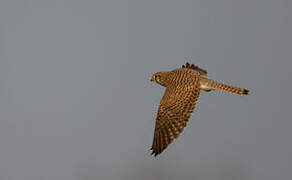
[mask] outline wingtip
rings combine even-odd
[[[206,75],[207,73],[208,72],[204,69],[202,69],[194,64],[191,64],[188,62],[187,61],[185,65],[182,65],[182,68],[187,68],[195,70],[200,72],[201,74]]]
[[[148,149],[151,151],[152,151],[150,155],[153,157],[155,157],[160,154],[158,152],[154,152],[156,151],[152,148]]]

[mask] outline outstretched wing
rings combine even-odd
[[[167,87],[163,97],[160,103],[156,120],[155,129],[152,147],[151,149],[154,156],[156,156],[164,151],[172,142],[176,138],[181,134],[195,108],[195,106],[200,94],[200,90],[198,86],[185,86],[181,85],[183,86],[171,87],[173,86]]]

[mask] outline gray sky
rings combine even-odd
[[[217,0],[179,1],[171,0],[159,1],[155,0],[139,1],[106,0],[102,1],[52,0],[48,1],[40,0],[0,0],[0,180],[51,180],[144,179],[257,180],[292,179],[292,130],[291,112],[292,42],[292,0]],[[196,110],[182,136],[177,140],[158,158],[151,157],[149,149],[151,145],[157,107],[165,89],[149,81],[151,74],[158,71],[175,69],[185,63],[185,56],[192,58],[191,62],[207,70],[210,77],[218,81],[240,86],[251,90],[251,95],[244,97],[220,92],[202,93]]]

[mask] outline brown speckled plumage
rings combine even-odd
[[[188,122],[192,113],[195,109],[196,103],[200,95],[200,90],[210,91],[213,90],[222,90],[233,93],[242,95],[248,93],[248,90],[227,85],[219,83],[207,78],[207,71],[198,67],[193,64],[186,63],[182,68],[174,69],[173,71],[165,72],[158,72],[153,75],[151,81],[154,81],[162,86],[166,87],[164,95],[160,103],[157,115],[153,140],[152,148],[151,148],[153,156],[156,156],[161,153],[182,133]]]

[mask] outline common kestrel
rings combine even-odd
[[[151,150],[155,157],[156,156],[161,153],[181,134],[183,130],[186,126],[190,118],[192,112],[194,111],[196,103],[200,95],[200,90],[208,91],[217,90],[221,90],[236,94],[243,95],[247,95],[249,91],[246,89],[230,86],[225,84],[219,83],[207,77],[207,71],[198,67],[193,64],[186,63],[182,68],[175,69],[171,71],[166,72],[166,71],[154,73],[151,80],[167,88],[160,102],[156,119],[156,121],[153,142]]]

